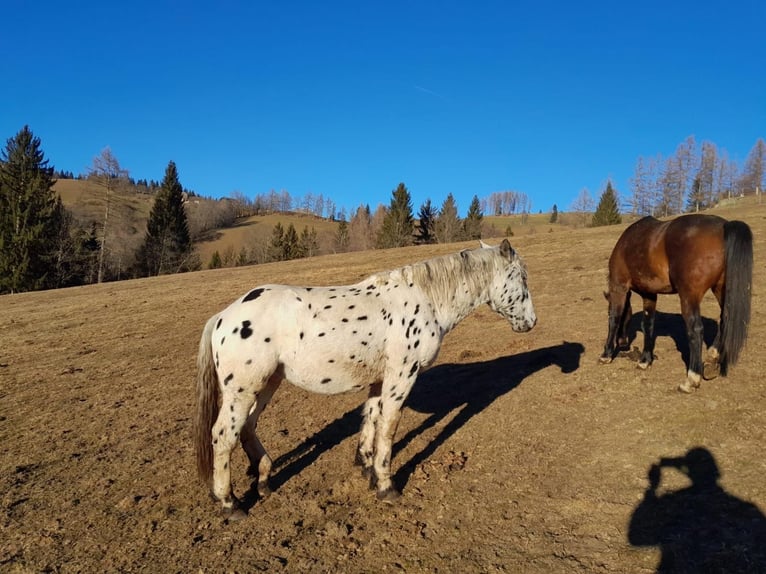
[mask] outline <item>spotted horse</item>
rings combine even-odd
[[[198,472],[230,521],[246,516],[232,493],[230,455],[238,438],[258,475],[256,487],[261,498],[269,495],[268,478],[273,463],[256,434],[257,420],[283,379],[306,390],[327,395],[368,389],[356,458],[380,500],[393,500],[400,495],[392,484],[390,464],[393,439],[405,401],[420,371],[434,362],[445,334],[484,302],[509,321],[514,332],[527,332],[536,324],[536,315],[528,288],[526,265],[507,240],[495,247],[486,245],[375,274],[354,285],[329,287],[304,287],[268,284],[253,289],[207,321],[199,344],[196,411],[194,437]]]

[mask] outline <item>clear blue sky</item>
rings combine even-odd
[[[388,204],[396,184],[404,181],[411,193],[415,212],[427,197],[438,206],[452,192],[463,216],[473,195],[483,198],[496,191],[517,190],[530,196],[533,210],[567,209],[584,187],[597,199],[609,177],[625,197],[638,156],[670,155],[687,136],[711,141],[742,163],[758,137],[766,137],[766,1],[711,2],[707,0],[620,2],[483,1],[193,2],[156,0],[151,2],[7,2],[0,37],[0,135],[3,143],[27,123],[41,140],[46,156],[57,169],[83,173],[106,145],[134,178],[161,180],[169,160],[176,161],[182,185],[214,198],[238,191],[249,196],[284,189],[297,198],[308,193],[332,198],[341,207]]]

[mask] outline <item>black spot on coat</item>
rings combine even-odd
[[[250,301],[257,299],[263,292],[265,290],[262,288],[258,288],[251,291],[244,297],[242,303]]]

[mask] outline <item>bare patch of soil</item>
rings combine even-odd
[[[660,297],[655,365],[645,371],[637,369],[632,352],[608,365],[597,364],[606,332],[605,277],[608,256],[623,226],[524,236],[512,242],[526,259],[539,323],[533,331],[519,336],[487,308],[473,314],[447,337],[436,365],[421,375],[406,405],[397,435],[393,464],[404,497],[394,504],[379,503],[352,463],[364,395],[316,396],[284,384],[261,419],[258,433],[275,460],[271,498],[253,501],[246,520],[225,525],[196,475],[190,442],[197,343],[206,319],[249,288],[268,281],[312,285],[354,282],[373,272],[456,250],[465,245],[432,246],[363,253],[5,297],[0,300],[0,571],[9,572],[639,572],[654,572],[662,558],[677,557],[682,566],[703,558],[723,572],[766,571],[764,456],[766,391],[759,341],[766,328],[764,305],[766,207],[721,211],[725,217],[745,219],[754,230],[756,264],[750,344],[729,377],[707,381],[691,396],[675,391],[685,374],[686,339],[676,297]],[[711,467],[680,458],[689,453],[709,452],[721,474],[718,484],[699,488]],[[251,489],[243,453],[238,449],[233,460],[234,489],[241,497]],[[706,341],[712,341],[718,310],[712,295],[705,301]],[[655,492],[647,494],[651,467],[665,457]],[[641,347],[638,317],[632,323],[633,345]]]

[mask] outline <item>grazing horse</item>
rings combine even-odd
[[[194,436],[198,471],[231,521],[245,516],[233,495],[230,480],[230,455],[238,437],[257,475],[257,491],[263,498],[270,493],[267,480],[273,463],[255,433],[258,418],[283,379],[311,392],[331,394],[368,389],[356,458],[380,499],[391,500],[399,495],[392,484],[390,465],[392,443],[403,405],[421,369],[434,362],[445,334],[483,302],[509,321],[514,332],[527,332],[537,323],[527,284],[526,266],[506,239],[498,247],[483,246],[373,275],[354,285],[330,287],[301,287],[281,285],[264,285],[253,289],[207,321],[199,344],[196,412]]]
[[[637,366],[644,369],[651,365],[654,357],[654,318],[658,294],[679,294],[690,347],[687,379],[677,387],[687,393],[699,386],[702,376],[707,379],[715,377],[718,371],[725,376],[730,365],[735,365],[746,340],[750,316],[753,258],[752,235],[750,228],[742,221],[728,221],[715,215],[689,214],[664,222],[650,216],[642,218],[629,226],[617,241],[609,261],[608,290],[605,295],[609,303],[608,335],[600,362],[610,363],[619,348],[628,345],[627,326],[631,318],[630,294],[633,290],[643,298],[642,330],[645,344]],[[721,309],[717,335],[708,352],[709,362],[702,366],[703,325],[700,310],[700,304],[707,290],[712,290]]]

